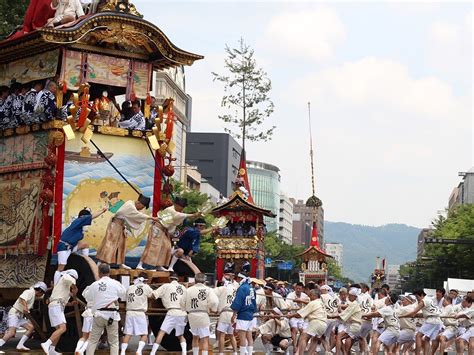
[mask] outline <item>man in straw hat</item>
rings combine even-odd
[[[150,202],[150,198],[140,194],[136,201],[129,200],[122,205],[111,219],[107,227],[105,235],[97,251],[96,258],[101,262],[111,264],[117,264],[126,269],[131,269],[125,264],[126,244],[126,238],[129,236],[134,236],[142,230],[146,221],[151,220],[157,221],[158,219],[142,212],[142,210],[149,208]]]
[[[170,276],[170,282],[162,285],[156,290],[154,292],[154,297],[157,299],[161,299],[163,305],[167,310],[166,316],[162,324],[151,351],[150,354],[155,355],[165,334],[170,334],[175,329],[175,336],[179,339],[183,355],[187,353],[187,344],[183,335],[187,321],[187,313],[181,305],[182,300],[186,295],[186,288],[178,282],[178,277],[174,272]]]
[[[31,336],[34,330],[33,324],[24,317],[25,314],[29,314],[30,309],[32,309],[35,300],[43,297],[47,290],[47,285],[43,282],[38,282],[28,289],[23,291],[10,310],[8,314],[8,329],[3,338],[4,339],[0,339],[0,349],[10,338],[15,337],[17,328],[24,328],[26,331],[17,345],[16,349],[20,351],[26,351],[30,350],[24,344]]]
[[[146,313],[148,309],[148,299],[153,296],[153,290],[149,285],[145,283],[146,279],[146,274],[141,274],[127,290],[126,295],[126,315],[123,340],[121,346],[121,355],[125,355],[128,344],[132,336],[139,336],[140,338],[137,350],[135,355],[141,355],[144,347],[145,347],[148,333],[148,323]]]
[[[200,213],[188,214],[183,212],[183,210],[187,205],[187,199],[180,197],[176,197],[173,205],[161,211],[149,231],[147,243],[139,263],[136,269],[143,269],[143,264],[151,265],[161,271],[168,271],[165,267],[169,265],[172,254],[172,238],[177,226],[181,225],[186,218],[196,218],[200,216]]]

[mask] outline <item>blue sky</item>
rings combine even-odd
[[[324,201],[326,220],[375,225],[390,223],[405,223],[421,227],[428,225],[437,212],[445,207],[452,189],[459,181],[456,172],[468,170],[472,165],[473,150],[472,139],[472,5],[468,2],[417,3],[413,2],[282,2],[218,1],[208,2],[186,1],[134,1],[138,10],[165,32],[174,44],[186,50],[204,55],[205,59],[186,69],[187,92],[193,97],[193,131],[223,131],[223,124],[218,118],[222,88],[212,81],[211,71],[223,72],[224,45],[235,45],[241,36],[254,48],[258,62],[269,74],[273,85],[271,96],[275,104],[275,112],[268,122],[278,128],[271,143],[250,143],[247,154],[249,159],[265,161],[281,168],[282,190],[291,197],[306,199],[311,193],[309,170],[307,116],[307,102],[312,101],[312,124],[316,151],[317,195]]]

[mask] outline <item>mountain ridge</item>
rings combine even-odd
[[[379,226],[372,226],[342,222],[337,222],[325,221],[324,228],[324,236],[325,242],[338,242],[343,244],[343,274],[355,281],[363,282],[367,282],[375,266],[376,257],[379,256],[386,259],[386,265],[397,264],[403,264],[416,258],[417,240],[420,228],[400,223],[391,223]]]

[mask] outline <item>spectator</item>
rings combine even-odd
[[[128,120],[122,121],[119,123],[119,127],[136,130],[145,130],[145,119],[142,112],[141,111],[141,107],[140,102],[141,101],[137,100],[132,103],[132,105],[131,109],[132,115]]]
[[[34,114],[34,110],[38,94],[43,88],[43,85],[41,81],[36,81],[31,89],[25,95],[23,106],[23,113],[22,115],[24,124],[29,125],[36,123],[36,117]]]
[[[57,113],[56,99],[57,85],[54,81],[49,81],[45,89],[40,92],[37,96],[36,104],[34,109],[36,114],[39,115],[37,119],[39,123],[50,121],[56,117]]]
[[[6,86],[0,86],[0,129],[5,129],[7,124],[10,117],[11,107],[11,103],[8,99],[9,95],[9,88]]]
[[[22,115],[24,97],[21,93],[22,87],[21,83],[15,82],[11,86],[11,94],[7,100],[11,100],[11,112],[10,119],[8,123],[8,128],[13,128],[21,125],[22,121],[21,117]]]

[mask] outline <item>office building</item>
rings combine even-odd
[[[456,206],[466,204],[474,204],[474,166],[469,171],[465,172],[460,172],[459,174],[462,178],[462,180],[457,187],[454,188],[450,196],[448,203],[448,208],[450,209]]]
[[[279,224],[279,235],[283,242],[287,244],[292,244],[293,213],[293,204],[289,198],[285,194],[281,193],[280,196]]]
[[[308,247],[309,246],[312,230],[312,225],[302,220],[300,214],[293,214],[292,235],[292,245]]]
[[[273,218],[264,217],[267,231],[279,231],[280,194],[280,179],[279,168],[271,164],[255,161],[247,160],[247,169],[252,198],[257,206],[273,211],[272,212],[277,216]]]
[[[399,288],[400,276],[400,265],[388,265],[387,267],[386,280],[387,284],[389,285],[391,289],[395,289]]]
[[[325,251],[334,258],[335,261],[342,271],[343,267],[343,244],[341,243],[326,243],[325,246]]]
[[[295,199],[291,199],[293,203],[293,208],[294,214],[300,215],[299,220],[300,220],[312,226],[314,218],[316,221],[317,228],[318,230],[319,244],[322,248],[324,245],[324,211],[323,207],[319,207],[316,211],[314,208],[306,206],[305,201],[301,200],[296,201]],[[304,240],[304,236],[298,236],[296,240]],[[307,247],[309,244],[309,238],[308,242]]]
[[[222,133],[188,132],[186,140],[186,163],[192,166],[196,166],[204,179],[226,197],[230,196],[233,192],[232,183],[236,179],[240,162],[241,147],[228,133]]]

